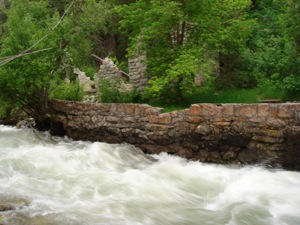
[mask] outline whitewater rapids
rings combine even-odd
[[[38,133],[28,129],[21,129],[0,125],[0,207],[5,205],[12,206],[11,210],[0,212],[1,217],[0,224],[9,225],[13,224],[20,225],[300,225],[300,173],[278,169],[274,170],[253,166],[225,166],[189,161],[182,158],[165,154],[153,155],[146,155],[139,150],[129,144],[115,145],[97,142],[73,141],[67,138],[52,137],[47,133]]]

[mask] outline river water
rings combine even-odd
[[[2,218],[0,224],[33,225],[300,225],[300,173],[282,170],[271,170],[260,167],[248,166],[244,167],[215,165],[189,161],[178,157],[165,154],[153,155],[146,155],[132,146],[127,144],[117,145],[76,141],[72,141],[67,138],[52,137],[47,133],[36,133],[29,129],[17,129],[0,125],[0,206],[6,205],[13,206],[12,210],[1,212]]]

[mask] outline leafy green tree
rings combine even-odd
[[[251,38],[242,53],[239,61],[239,65],[235,64],[235,71],[240,74],[245,74],[245,77],[249,77],[254,76],[258,86],[263,89],[266,87],[271,87],[279,92],[283,91],[288,94],[293,93],[293,95],[300,92],[299,65],[299,49],[297,46],[297,36],[299,32],[297,32],[300,23],[299,18],[299,10],[296,6],[296,1],[285,1],[268,0],[264,1],[256,1],[249,15],[250,16],[258,21],[256,30],[252,33]]]
[[[163,92],[159,93],[160,99],[171,100],[185,101],[183,91],[189,88],[196,74],[195,70],[189,65],[180,61],[188,55],[193,62],[199,65],[199,61],[209,60],[213,59],[218,61],[223,59],[219,55],[225,56],[237,52],[244,44],[248,35],[253,27],[253,21],[245,17],[245,10],[250,7],[251,1],[246,0],[232,1],[228,0],[198,1],[195,0],[191,1],[179,0],[175,1],[167,0],[139,0],[134,3],[116,8],[118,12],[122,17],[120,24],[120,29],[123,34],[128,36],[130,42],[128,50],[130,57],[140,51],[145,51],[147,54],[147,63],[149,70],[149,75],[152,79],[150,89],[147,94],[152,93],[154,98],[158,98],[158,90],[162,90],[162,84],[166,84],[165,89],[165,93],[172,93],[175,95],[167,99],[163,97]],[[169,72],[180,67],[185,68],[181,70],[182,74],[174,80],[174,74]],[[211,71],[217,73],[218,70],[212,66]],[[185,78],[176,79],[183,76],[188,76],[189,82]],[[176,69],[177,75],[180,70]]]
[[[299,31],[300,27],[300,0],[288,0],[284,6],[282,2],[282,6],[284,7],[284,13],[281,15],[280,20],[283,27],[284,34],[285,40],[285,51],[289,57],[287,58],[285,68],[283,69],[283,73],[281,77],[283,77],[282,83],[283,87],[288,93],[293,95],[297,94],[300,98],[300,37]]]
[[[78,81],[72,81],[74,82],[66,83],[62,82],[53,88],[53,90],[50,94],[50,98],[66,100],[73,101],[81,101],[83,98],[85,94],[83,90],[83,88],[79,83]]]
[[[12,0],[9,8],[6,13],[7,17],[7,21],[5,25],[6,32],[2,35],[1,50],[2,61],[0,69],[0,79],[1,99],[6,99],[24,111],[29,115],[35,118],[39,128],[43,128],[47,126],[47,115],[49,90],[52,82],[60,77],[60,63],[64,55],[60,47],[61,36],[59,32],[51,32],[51,30],[57,23],[59,17],[56,13],[51,18],[49,9],[46,3],[41,1],[32,1]]]
[[[65,34],[63,42],[64,49],[68,54],[69,61],[64,64],[69,65],[71,64],[79,68],[83,71],[85,71],[88,76],[93,77],[99,63],[98,61],[91,57],[91,53],[101,57],[106,57],[109,55],[116,55],[117,50],[116,23],[116,19],[112,10],[116,3],[114,1],[102,0],[76,0],[67,16],[64,20],[64,28]],[[67,8],[70,1],[56,0],[51,0],[52,11],[58,10],[60,11]],[[72,76],[72,70],[68,73]]]
[[[48,105],[47,104],[49,96],[63,96],[56,93],[58,88],[54,88],[58,83],[61,87],[63,78],[68,77],[72,80],[76,79],[72,69],[77,66],[91,76],[96,70],[96,66],[91,57],[92,52],[102,56],[106,56],[112,52],[115,52],[115,44],[107,44],[114,41],[115,29],[114,19],[111,9],[116,3],[109,1],[99,0],[88,0],[84,1],[80,0],[71,1],[63,0],[43,0],[33,1],[9,0],[7,9],[2,11],[4,14],[2,22],[2,26],[4,31],[1,36],[1,54],[2,58],[0,70],[0,77],[1,99],[6,101],[20,108],[35,118],[37,123],[42,125],[45,124]],[[72,97],[80,98],[81,93],[73,93],[78,89],[70,87],[65,88],[71,91],[65,94]],[[50,95],[53,90],[55,93]]]
[[[170,66],[170,68],[165,71],[165,75],[160,77],[153,77],[149,82],[151,86],[145,90],[144,97],[149,100],[153,99],[158,102],[172,104],[180,104],[184,103],[186,104],[190,103],[195,95],[199,93],[199,87],[194,83],[195,75],[200,70],[199,66],[203,62],[201,62],[200,58],[196,57],[194,53],[190,51],[183,52]]]
[[[300,51],[300,35],[298,31],[299,31],[300,27],[300,16],[299,18],[300,12],[300,1],[298,0],[287,0],[284,5],[282,2],[281,6],[284,7],[284,12],[282,16],[281,17],[281,21],[284,26],[285,33],[289,39],[293,42],[298,51]]]

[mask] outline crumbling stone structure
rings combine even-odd
[[[128,80],[130,80],[129,79],[128,75],[121,71],[114,63],[111,59],[107,58],[106,58],[102,60],[102,64],[100,67],[99,72],[94,75],[94,79],[96,84],[96,90],[99,91],[98,83],[103,79],[105,79],[109,80],[112,87],[116,87],[117,88],[122,92],[128,92],[132,90],[132,85],[129,83],[124,82],[124,78]]]
[[[95,104],[54,100],[52,104],[53,112],[51,134],[56,135],[66,135],[76,140],[101,141],[111,143],[122,143],[126,142],[135,145],[145,152],[153,154],[163,152],[174,154],[187,158],[204,162],[246,164],[263,164],[300,170],[300,103],[272,104],[193,104],[187,109],[167,113],[163,113],[161,108],[156,108],[143,104]]]
[[[76,74],[77,74],[77,78],[80,84],[83,88],[84,91],[90,94],[95,93],[95,85],[94,81],[91,80],[90,77],[89,77],[84,74],[86,73],[81,71],[77,68],[74,68],[73,72]]]
[[[146,59],[147,59],[146,54],[141,54],[136,57],[128,60],[129,66],[129,76],[130,82],[134,88],[140,91],[141,91],[146,87],[148,83],[148,79],[146,73],[147,68]]]

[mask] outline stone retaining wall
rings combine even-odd
[[[161,108],[155,108],[145,104],[99,104],[61,101],[55,100],[52,104],[53,112],[51,134],[56,135],[66,135],[76,140],[101,141],[111,143],[131,143],[147,153],[156,153],[165,152],[178,155],[190,159],[199,160],[203,162],[223,163],[262,164],[300,170],[300,103],[269,104],[193,104],[187,109],[167,113],[163,113]]]

